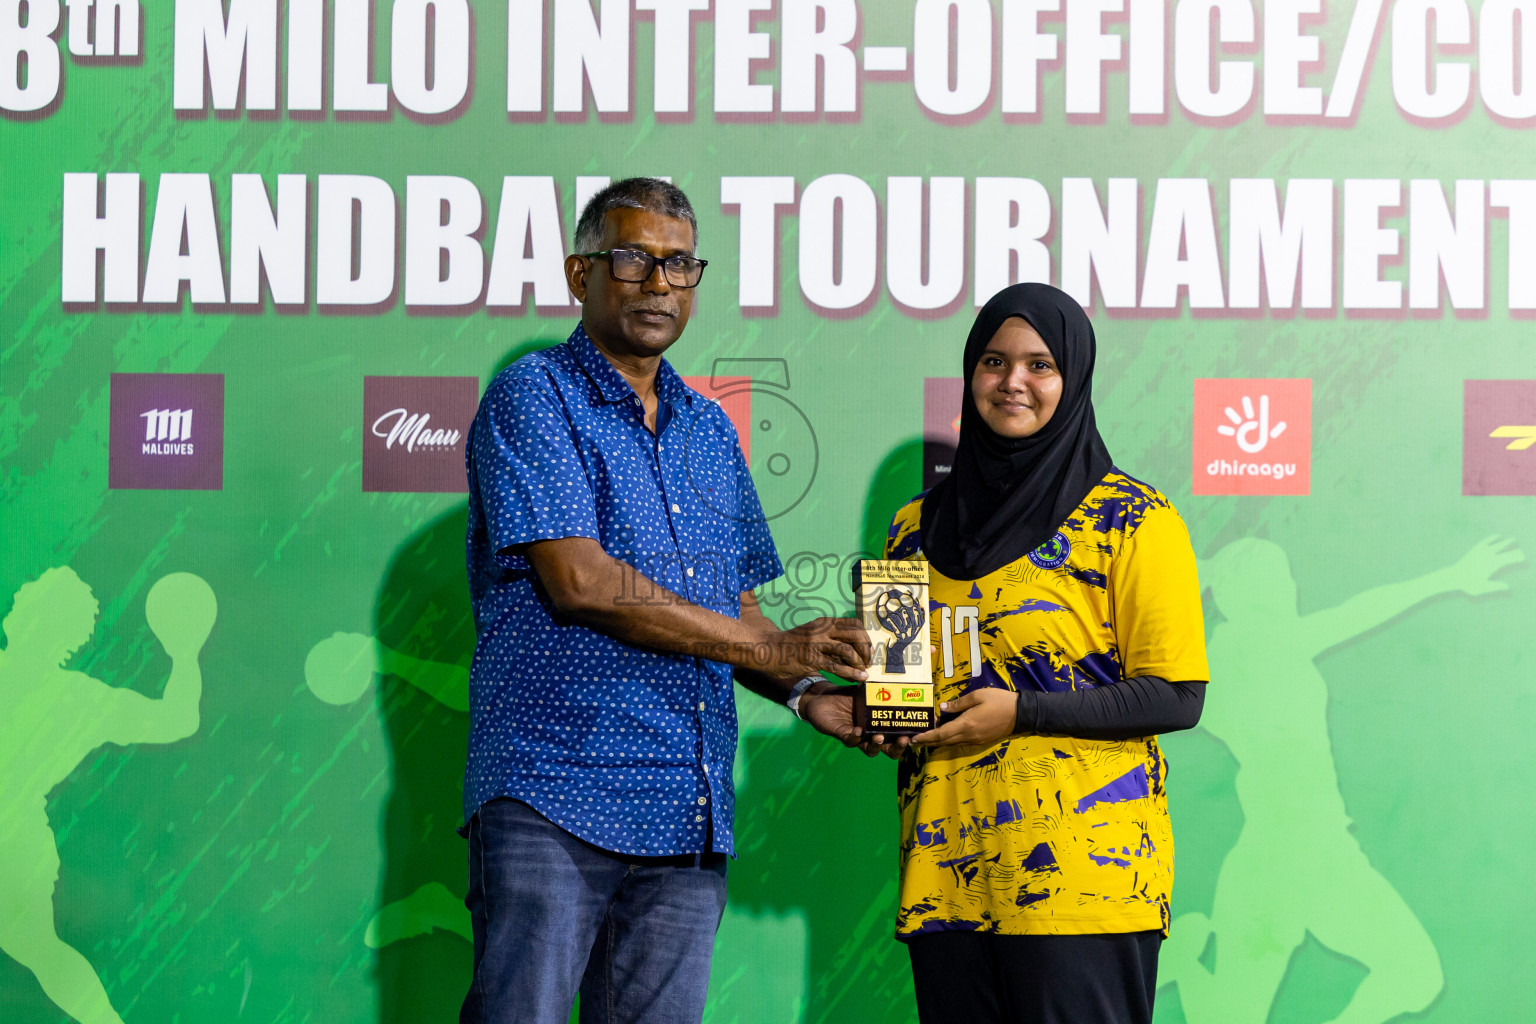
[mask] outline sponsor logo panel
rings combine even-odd
[[[113,373],[110,384],[109,443],[109,489],[222,490],[222,465],[224,433],[224,380],[222,374],[199,374]]]
[[[1463,495],[1536,495],[1536,380],[1469,380],[1464,382],[1463,462]]]
[[[736,429],[741,449],[757,485],[763,521],[771,521],[797,507],[808,493],[819,469],[819,444],[807,415],[792,401],[788,361],[781,358],[720,358],[715,360],[710,376],[684,376],[685,383],[721,406]],[[731,519],[741,514],[734,504],[722,502],[710,494],[701,479],[693,483],[705,505]]]
[[[367,492],[466,493],[465,447],[478,402],[479,385],[476,377],[370,376],[364,377],[363,441],[363,490]]]
[[[1196,495],[1305,495],[1310,493],[1311,420],[1311,381],[1307,379],[1196,379],[1194,386],[1193,491]]]
[[[736,428],[744,458],[751,465],[752,418],[752,378],[739,376],[699,376],[682,376],[683,381],[700,394],[717,402]]]
[[[923,445],[923,489],[928,490],[949,474],[959,438],[960,417],[965,396],[964,380],[959,377],[932,377],[924,379]]]

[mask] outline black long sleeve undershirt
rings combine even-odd
[[[1019,691],[1014,734],[1070,737],[1101,740],[1122,740],[1188,729],[1197,724],[1203,707],[1206,683],[1202,681],[1170,682],[1154,676],[1131,677],[1116,684],[1063,692]]]

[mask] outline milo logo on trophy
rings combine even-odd
[[[858,561],[853,568],[853,584],[858,614],[874,645],[868,679],[861,688],[855,709],[856,723],[866,731],[890,735],[915,734],[937,726],[932,667],[928,642],[928,564],[924,561],[869,560]]]

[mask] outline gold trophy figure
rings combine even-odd
[[[865,559],[854,564],[853,581],[858,614],[875,647],[867,681],[859,689],[854,721],[867,733],[910,736],[938,725],[929,645],[923,641],[928,623],[928,567],[927,562]]]

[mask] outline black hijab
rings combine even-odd
[[[928,493],[921,508],[921,547],[931,563],[950,579],[973,580],[1000,569],[1048,541],[1113,464],[1096,426],[1091,395],[1096,343],[1092,326],[1079,304],[1062,290],[1040,283],[1013,285],[996,294],[980,311],[967,338],[963,359],[965,389],[958,444],[951,473]],[[969,387],[982,354],[1000,326],[1010,317],[1020,317],[1042,337],[1055,359],[1064,384],[1057,408],[1044,428],[1025,438],[1007,438],[993,431],[982,419]]]

